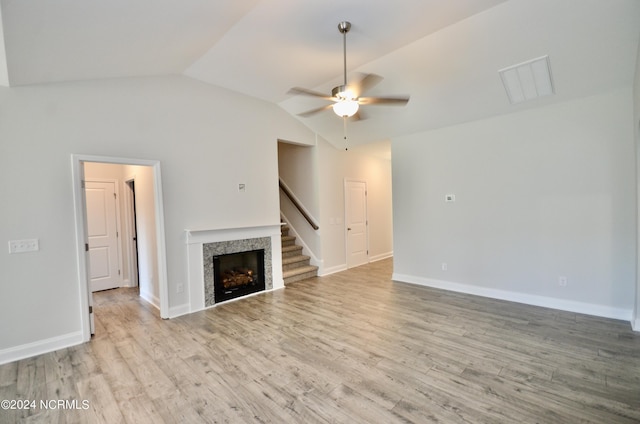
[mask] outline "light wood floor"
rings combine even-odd
[[[390,281],[392,261],[386,260],[337,274],[295,283],[278,292],[262,294],[173,320],[159,320],[156,310],[137,298],[135,291],[122,289],[96,294],[97,333],[91,343],[0,366],[0,399],[58,400],[64,399],[89,402],[88,410],[0,410],[0,422],[159,423],[315,423],[432,423],[640,423],[640,335],[631,331],[628,323],[463,295]]]

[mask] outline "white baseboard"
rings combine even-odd
[[[174,318],[191,313],[190,305],[188,304],[177,305],[179,306],[170,307],[169,310],[169,314],[168,318],[170,319]]]
[[[346,264],[337,265],[337,266],[326,268],[321,266],[318,270],[318,275],[321,276],[325,276],[339,272],[344,271],[348,269]]]
[[[141,290],[140,293],[140,297],[147,302],[153,306],[157,309],[160,310],[160,301],[158,297],[154,295],[150,292]]]
[[[78,331],[64,335],[21,345],[6,349],[0,350],[0,365],[46,353],[80,344],[84,342],[82,332]]]
[[[419,277],[403,274],[393,273],[392,278],[395,281],[410,283],[435,288],[513,302],[583,314],[615,319],[631,322],[632,315],[632,311],[619,308],[555,298],[548,297],[488,288],[465,284]]]
[[[125,280],[124,278],[120,287],[133,288],[137,286],[129,279],[127,277]]]
[[[270,290],[266,290],[269,291],[278,290],[283,288],[285,287],[284,280],[283,278],[273,278],[273,288]]]
[[[318,271],[318,276],[325,276],[339,272],[343,271],[348,270],[347,264],[341,264],[328,268],[320,267]],[[393,257],[393,252],[389,252],[377,255],[369,257],[368,263],[372,263],[392,257]]]
[[[369,263],[374,262],[386,259],[392,257],[393,257],[393,251],[385,253],[376,255],[369,258]]]
[[[640,317],[634,314],[634,316],[631,321],[632,330],[638,332],[640,332]]]

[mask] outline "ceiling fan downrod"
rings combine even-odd
[[[341,34],[343,34],[343,56],[344,82],[344,86],[346,89],[347,81],[347,66],[346,43],[346,35],[351,28],[351,23],[347,21],[343,21],[338,24],[338,28]]]

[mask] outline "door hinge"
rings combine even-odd
[[[81,188],[84,189],[86,188],[86,184],[85,180],[81,180]]]
[[[92,314],[93,313],[93,309],[92,306],[89,306],[89,313]]]
[[[121,270],[118,270],[118,275],[121,275]]]
[[[89,249],[89,244],[87,243],[85,243],[85,251],[87,251],[88,253]]]
[[[116,193],[113,193],[114,199],[116,199],[117,198]]]

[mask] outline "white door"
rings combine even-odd
[[[118,256],[118,239],[117,228],[115,182],[91,182],[87,181],[85,185],[89,252],[90,286],[92,292],[120,287],[120,276]]]
[[[345,181],[345,218],[346,230],[347,267],[350,268],[368,263],[368,233],[367,210],[367,197],[366,183],[362,181]]]

